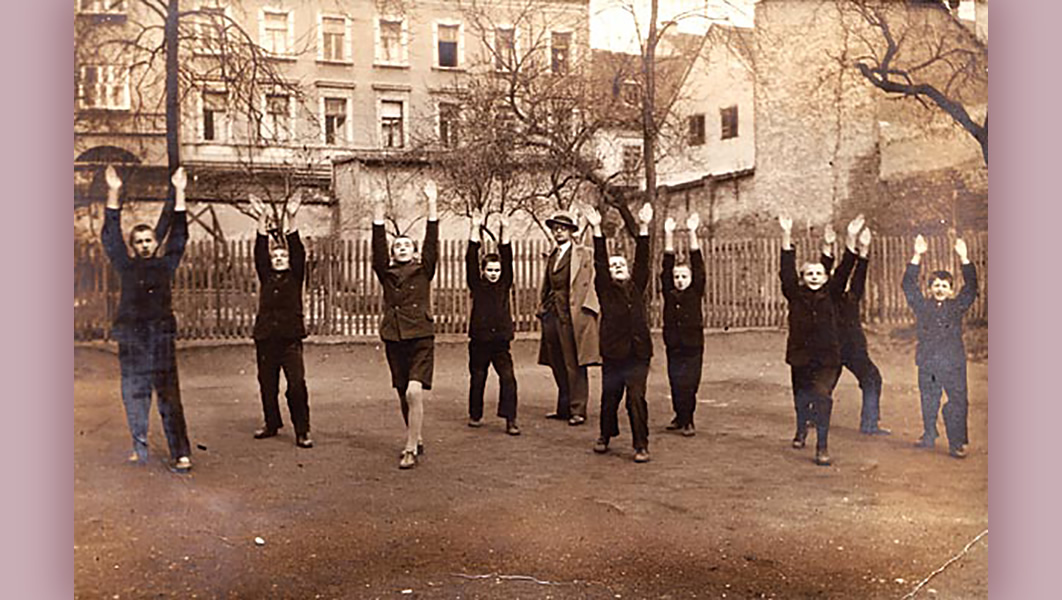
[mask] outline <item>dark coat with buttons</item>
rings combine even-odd
[[[305,275],[306,253],[298,231],[287,234],[290,269],[283,271],[276,271],[272,269],[267,235],[257,234],[254,250],[255,267],[260,284],[259,307],[252,334],[255,340],[276,339],[301,339],[306,337],[302,298]]]
[[[637,236],[634,261],[629,280],[615,281],[609,271],[609,258],[604,237],[594,236],[595,287],[601,307],[600,328],[600,352],[604,360],[619,360],[631,358],[649,359],[652,355],[652,346],[646,312],[645,292],[649,279],[649,236]]]
[[[663,258],[662,271],[660,276],[662,293],[664,302],[663,315],[663,338],[667,348],[703,348],[704,341],[702,301],[705,291],[706,277],[703,256],[700,249],[690,251],[689,264],[691,272],[691,283],[685,290],[679,290],[675,287],[673,274],[676,258],[674,252],[666,252]]]
[[[540,293],[540,304],[536,315],[541,319],[551,310],[550,306],[554,297],[553,283],[555,271],[568,268],[568,286],[566,290],[571,326],[576,347],[578,364],[582,366],[599,365],[601,360],[599,345],[599,300],[593,284],[593,266],[592,251],[573,240],[570,247],[558,264],[557,258],[558,248],[554,248],[548,258]],[[545,336],[540,336],[538,365],[550,365],[550,354]]]
[[[841,296],[838,306],[837,323],[842,356],[850,356],[867,350],[867,340],[861,324],[860,304],[865,294],[868,265],[868,259],[861,256],[856,256],[854,270],[851,275],[851,280],[846,290]],[[823,254],[820,260],[828,273],[832,267],[833,257]]]
[[[801,285],[796,266],[795,249],[782,249],[779,272],[783,294],[788,302],[788,326],[789,330],[786,353],[786,362],[792,366],[805,366],[812,363],[824,366],[841,365],[840,344],[837,321],[838,307],[854,263],[854,255],[847,249],[839,267],[826,284],[815,291]]]
[[[469,337],[476,341],[499,341],[512,340],[514,336],[514,327],[510,307],[510,298],[513,281],[513,253],[511,244],[499,244],[498,250],[501,266],[501,273],[498,282],[490,282],[483,277],[480,270],[479,255],[481,244],[470,240],[466,253],[466,280],[472,295],[472,305],[469,328]]]
[[[903,277],[902,285],[908,304],[916,316],[917,334],[916,365],[921,366],[941,367],[945,368],[954,367],[967,361],[962,334],[962,321],[965,313],[972,305],[977,296],[978,288],[976,269],[972,263],[961,265],[964,282],[962,289],[955,297],[939,302],[932,298],[924,296],[919,285],[920,265],[908,264]]]
[[[176,332],[176,322],[172,309],[172,284],[175,272],[183,255],[188,237],[185,211],[175,212],[163,255],[144,259],[130,256],[121,232],[120,209],[107,208],[105,212],[105,219],[101,234],[102,244],[121,281],[121,293],[114,325],[113,336],[120,341],[130,334],[149,329],[171,334]]]
[[[430,311],[430,290],[438,259],[438,221],[428,220],[419,263],[415,260],[405,264],[391,263],[390,253],[383,224],[374,223],[372,233],[372,259],[373,269],[383,289],[384,305],[379,327],[380,337],[385,341],[397,341],[434,336],[433,318]]]

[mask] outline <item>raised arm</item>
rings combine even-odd
[[[611,279],[609,271],[609,263],[606,241],[601,226],[602,217],[595,208],[591,207],[586,212],[585,217],[593,233],[594,263],[595,268],[594,273],[594,278],[595,288],[600,295],[606,288]]]
[[[836,300],[840,300],[846,289],[855,264],[855,254],[846,247],[841,262],[828,283],[830,295]]]
[[[905,297],[910,308],[917,313],[921,312],[925,299],[920,289],[919,280],[921,259],[928,247],[926,241],[920,233],[916,238],[914,244],[915,252],[905,270],[902,281],[902,287]]]
[[[372,246],[372,268],[378,278],[382,281],[390,262],[385,230],[385,212],[384,197],[378,196],[374,199],[373,210],[372,235],[371,248]]]
[[[651,204],[647,202],[638,213],[639,229],[639,234],[636,239],[636,247],[632,277],[635,285],[639,292],[644,293],[650,277],[649,250],[649,226],[653,218],[653,209]]]
[[[178,167],[171,178],[175,191],[174,212],[167,242],[165,256],[166,264],[171,273],[177,269],[186,247],[188,236],[185,193],[187,182],[187,176],[183,167]]]
[[[479,251],[481,246],[480,237],[480,228],[482,224],[482,213],[478,210],[472,212],[470,223],[469,241],[467,246],[465,258],[466,276],[466,283],[470,289],[475,289],[481,283],[481,277],[479,267]]]
[[[510,223],[508,215],[503,211],[500,218],[501,226],[500,243],[498,247],[502,270],[500,280],[501,285],[507,288],[512,287],[514,280],[513,251],[510,236]]]
[[[301,282],[305,280],[306,252],[298,230],[297,215],[302,203],[301,194],[297,194],[288,201],[285,210],[285,226],[287,246],[289,253],[290,268],[296,279]]]
[[[799,286],[796,266],[795,251],[792,246],[792,219],[786,216],[779,216],[779,223],[782,230],[782,238],[779,274],[783,295],[788,300],[792,300]]]
[[[428,205],[428,216],[424,241],[422,245],[421,260],[421,265],[428,279],[432,280],[436,271],[438,259],[439,233],[439,226],[437,210],[437,189],[434,180],[428,180],[423,189]]]
[[[674,245],[674,232],[676,224],[673,218],[669,217],[664,222],[665,245],[660,276],[661,288],[662,292],[667,293],[671,291],[674,287],[673,278],[673,272],[676,259]]]
[[[978,294],[978,285],[975,267],[968,257],[968,249],[964,240],[960,238],[955,241],[955,250],[960,259],[964,281],[963,286],[956,298],[959,308],[964,312],[971,307]]]
[[[110,165],[106,168],[105,175],[108,188],[104,222],[101,234],[101,242],[106,253],[113,265],[118,269],[124,268],[130,261],[127,248],[121,232],[121,217],[119,195],[122,182],[114,168]]]
[[[820,262],[823,266],[826,273],[830,273],[833,267],[834,257],[833,250],[836,239],[836,233],[831,225],[827,224],[824,230],[823,243],[821,250]]]
[[[852,277],[850,289],[851,296],[856,302],[860,302],[863,298],[865,293],[868,267],[868,262],[869,248],[872,234],[870,228],[866,228],[859,234],[859,254],[856,260],[855,268]]]
[[[691,273],[691,286],[698,295],[703,296],[706,284],[706,274],[705,265],[699,243],[698,230],[700,222],[700,218],[698,213],[694,212],[689,215],[686,222],[689,238],[689,261]]]

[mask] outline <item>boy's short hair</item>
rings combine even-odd
[[[393,251],[394,244],[400,239],[407,239],[411,241],[413,245],[415,252],[419,252],[419,244],[417,240],[407,235],[402,234],[400,235],[396,235],[391,241],[389,248]]]
[[[691,263],[684,259],[678,261],[673,265],[673,269],[683,268],[688,269],[692,271]]]
[[[944,270],[936,270],[931,273],[929,278],[927,281],[927,286],[932,284],[935,280],[941,280],[946,282],[954,288],[954,276],[950,271]]]
[[[500,254],[491,252],[493,253],[488,253],[483,256],[480,261],[480,268],[485,269],[486,265],[491,262],[496,262],[500,263],[501,259]]]
[[[130,232],[128,240],[130,245],[133,245],[133,240],[137,233],[144,231],[149,231],[155,236],[157,242],[157,236],[153,227],[145,223],[141,223],[134,226]]]

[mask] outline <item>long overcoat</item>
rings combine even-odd
[[[572,254],[571,259],[569,304],[579,362],[580,366],[599,365],[601,361],[600,355],[598,322],[600,311],[600,304],[593,284],[594,276],[593,250],[573,242],[569,250]],[[549,273],[544,273],[540,297],[540,317],[544,312],[542,308],[546,301]],[[538,365],[549,365],[548,354],[544,341],[540,339]]]

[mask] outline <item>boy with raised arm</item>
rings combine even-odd
[[[501,217],[501,238],[497,253],[489,253],[480,258],[480,231],[485,219],[479,210],[472,214],[469,243],[466,253],[466,278],[472,297],[472,304],[469,328],[469,368],[470,376],[469,399],[469,427],[482,427],[484,392],[489,368],[492,364],[498,375],[500,388],[497,416],[506,419],[506,433],[513,435],[521,434],[516,422],[517,404],[517,385],[510,348],[510,343],[514,336],[514,326],[511,315],[510,298],[513,281],[513,255],[508,217],[503,213]]]
[[[828,451],[828,435],[832,410],[832,394],[841,372],[840,344],[836,321],[837,306],[844,291],[854,263],[854,250],[857,236],[863,225],[864,220],[861,214],[849,224],[845,255],[831,280],[822,262],[806,262],[798,274],[794,249],[792,245],[792,219],[784,216],[779,217],[782,234],[780,269],[779,273],[783,295],[788,301],[788,335],[785,362],[790,365],[796,415],[796,432],[792,444],[794,448],[804,448],[809,422],[814,422],[817,434],[815,464],[826,467],[832,463]]]
[[[967,414],[968,410],[966,353],[962,336],[962,320],[978,295],[976,268],[969,260],[967,245],[961,237],[955,241],[954,249],[960,260],[964,282],[961,291],[955,296],[953,275],[945,270],[934,271],[929,275],[928,298],[921,293],[918,282],[923,256],[928,248],[925,238],[918,234],[914,246],[914,254],[904,273],[902,284],[906,299],[916,317],[918,342],[916,352],[916,361],[924,430],[916,446],[923,448],[933,448],[938,434],[936,425],[942,391],[947,394],[947,401],[942,410],[951,457],[965,458],[968,441],[967,428]]]
[[[600,328],[600,349],[602,361],[602,378],[600,434],[593,448],[596,453],[608,452],[610,439],[619,435],[617,408],[626,390],[626,405],[632,432],[635,462],[644,463],[650,460],[648,445],[648,409],[645,397],[652,350],[644,297],[650,275],[649,256],[649,225],[653,216],[652,206],[647,202],[639,212],[639,234],[636,239],[635,259],[632,273],[624,256],[609,256],[601,226],[602,216],[591,207],[586,216],[593,232],[595,274],[594,283],[601,307]]]
[[[174,274],[182,258],[187,240],[186,204],[185,193],[187,178],[183,168],[178,168],[171,178],[175,191],[174,215],[169,226],[169,235],[163,256],[157,256],[158,243],[155,228],[143,223],[135,226],[130,235],[131,257],[122,237],[119,193],[122,183],[113,167],[105,169],[108,188],[104,225],[101,234],[103,247],[121,280],[121,295],[112,333],[118,342],[122,396],[133,444],[129,461],[143,463],[148,457],[148,428],[152,391],[154,390],[172,460],[172,468],[179,472],[191,470],[190,447],[180,394],[175,350],[176,322],[172,308],[172,285]]]
[[[667,430],[680,430],[684,436],[695,436],[694,416],[697,394],[702,372],[704,341],[702,302],[706,283],[705,267],[697,235],[700,215],[693,213],[685,220],[689,238],[688,261],[676,264],[674,242],[675,220],[669,217],[664,224],[665,246],[660,277],[663,300],[663,337],[666,349],[668,375],[674,416]]]
[[[438,257],[438,237],[437,190],[434,181],[429,180],[422,190],[427,200],[427,222],[420,260],[416,260],[416,244],[406,235],[395,236],[389,250],[384,227],[385,208],[382,197],[375,202],[372,230],[372,259],[373,269],[383,288],[384,305],[379,327],[380,336],[384,343],[393,386],[398,394],[407,431],[406,443],[400,458],[399,468],[408,469],[417,465],[417,455],[423,454],[422,431],[425,401],[432,387],[434,356],[434,329],[430,306],[430,285],[435,273]]]
[[[254,261],[260,285],[259,308],[255,321],[253,334],[265,425],[254,432],[254,439],[274,438],[283,424],[278,401],[280,373],[282,369],[287,381],[286,397],[290,416],[295,430],[295,443],[300,448],[313,448],[313,443],[309,436],[310,420],[302,341],[306,337],[302,299],[305,274],[306,253],[295,222],[301,199],[298,195],[290,200],[280,217],[281,223],[271,223],[270,210],[258,198],[251,196],[252,209],[258,213],[258,228],[254,250]]]

